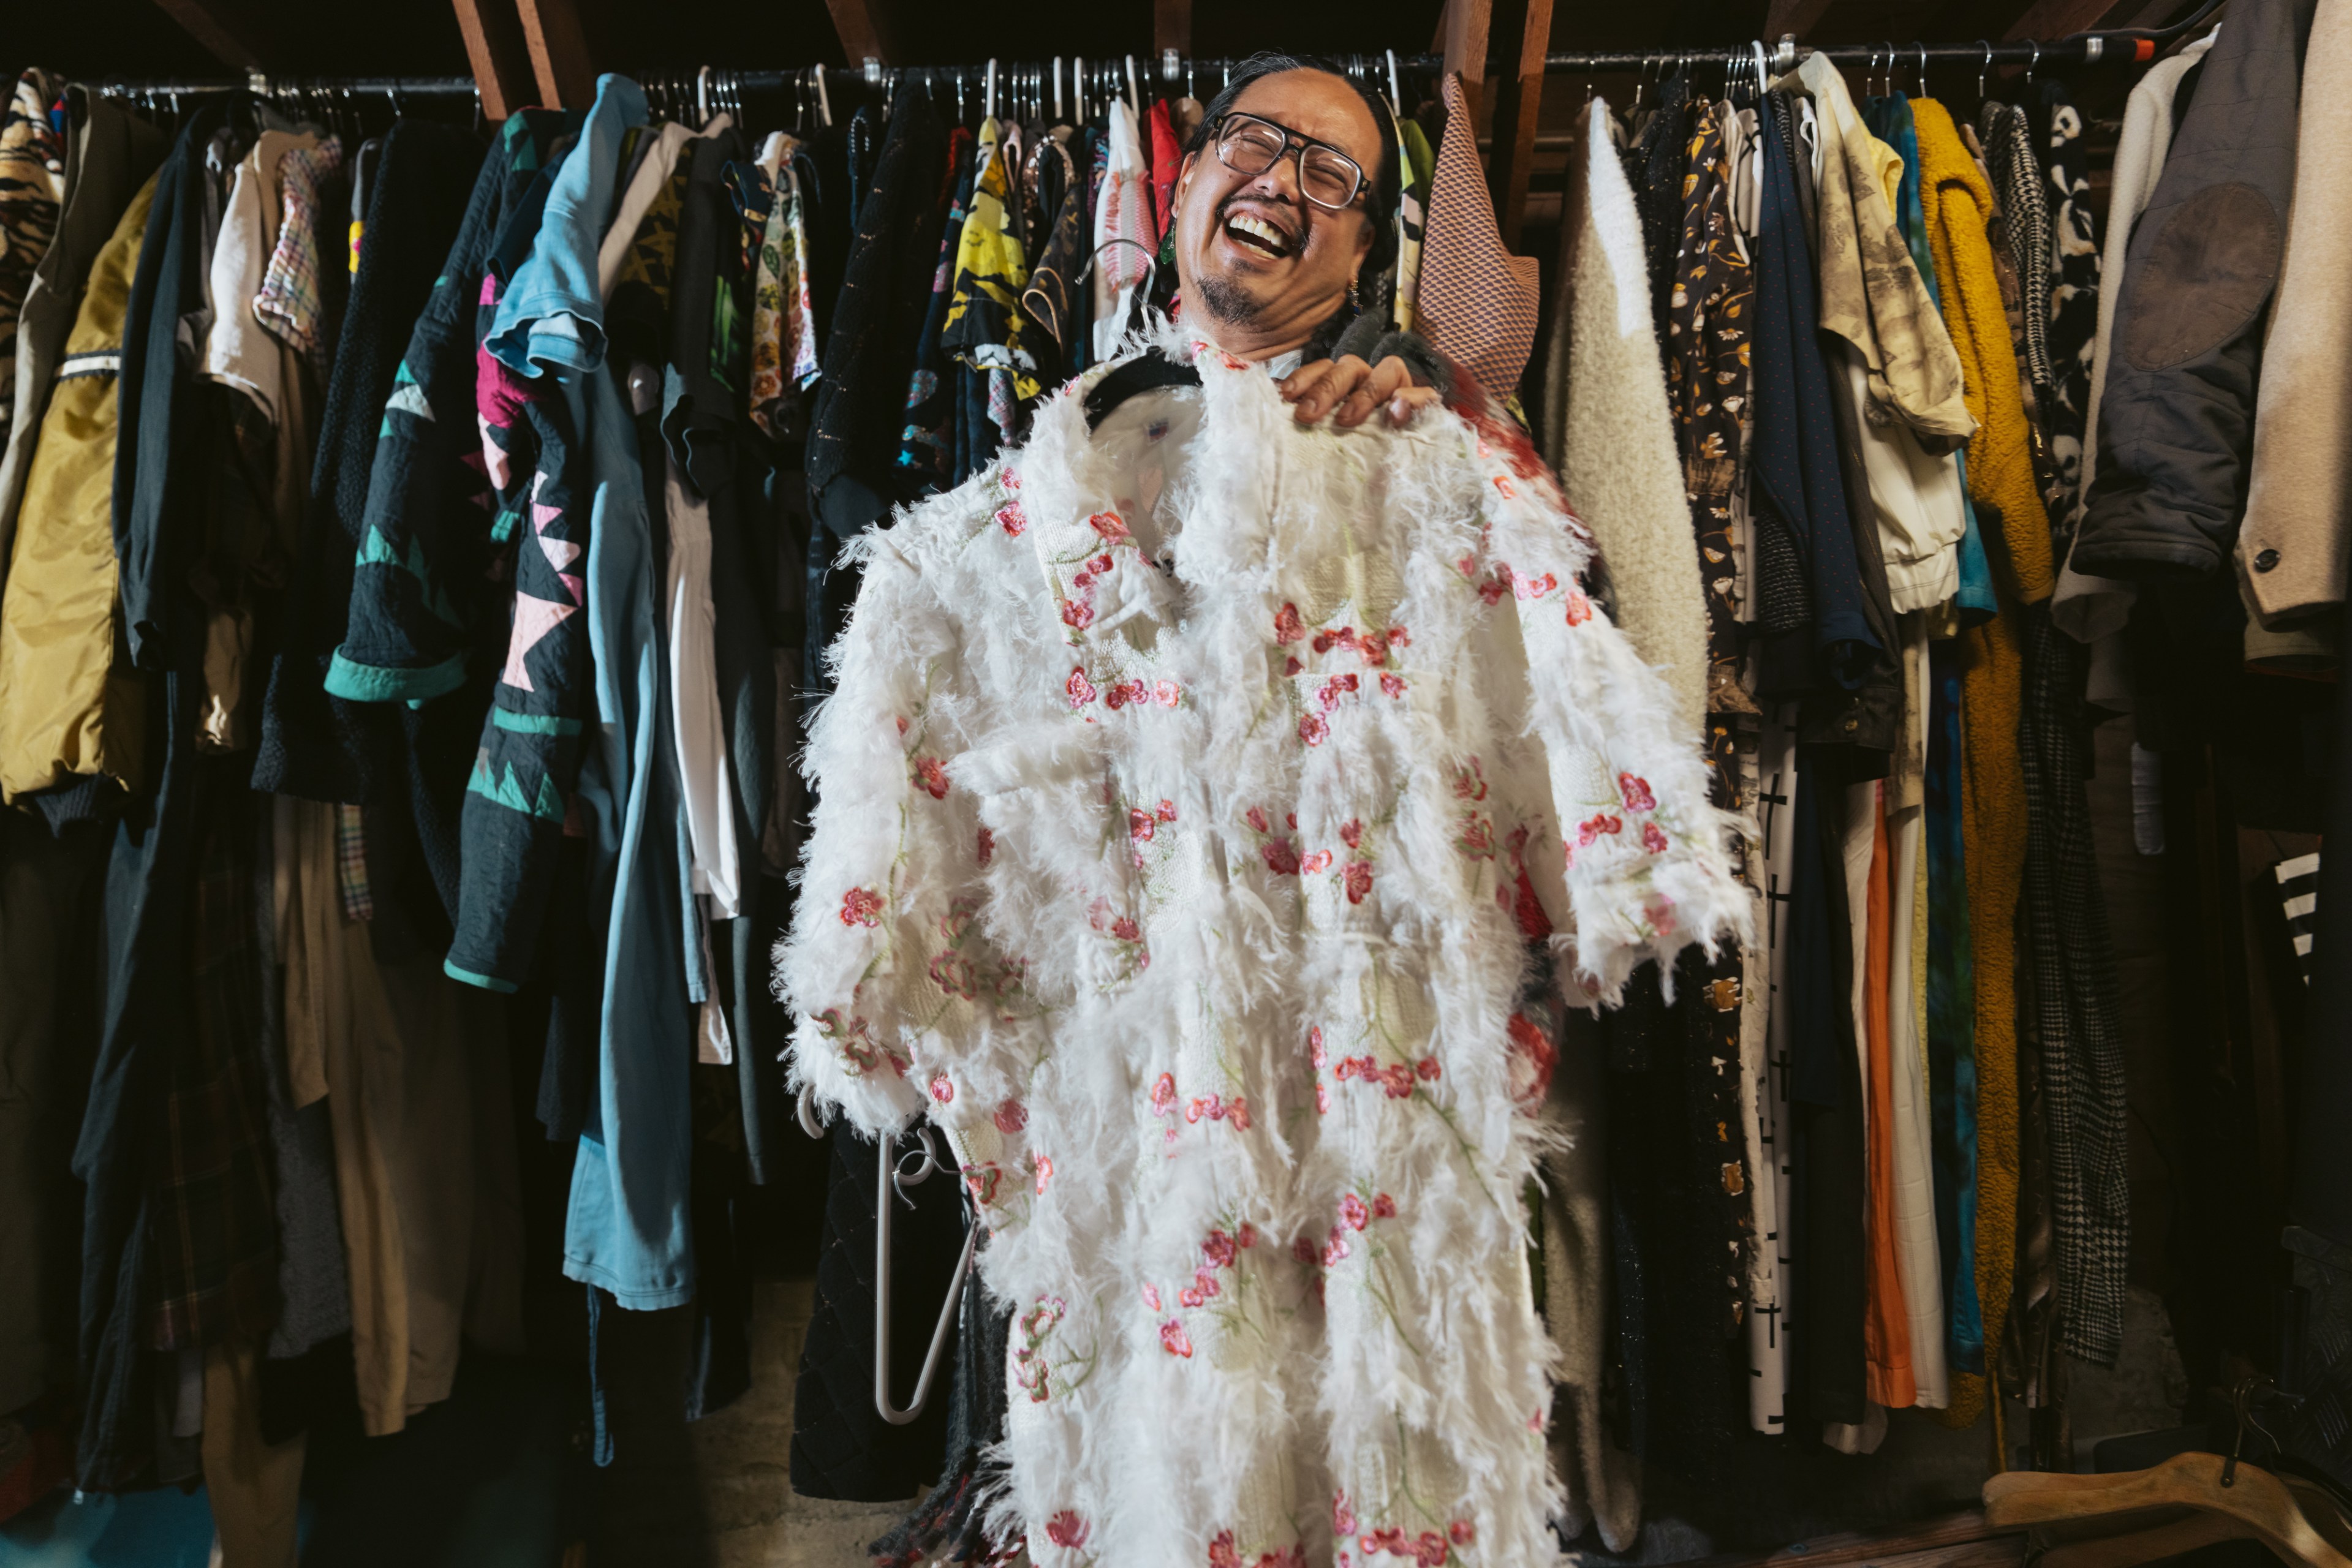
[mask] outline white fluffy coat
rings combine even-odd
[[[1556,956],[1571,997],[1612,999],[1635,965],[1746,924],[1694,738],[1662,682],[1579,589],[1591,546],[1515,426],[1431,411],[1408,430],[1299,428],[1261,371],[1174,340],[1201,368],[1202,389],[1138,396],[1090,434],[1075,384],[1043,406],[1026,449],[856,542],[866,578],[804,763],[820,793],[793,932],[780,949],[780,991],[799,1015],[793,1077],[864,1128],[894,1128],[924,1110],[948,1130],[990,1234],[982,1276],[1013,1308],[1006,1514],[1043,1568],[1536,1563],[1557,1557],[1545,1516],[1559,1505],[1543,1436],[1552,1356],[1527,1277],[1528,1210],[1551,1042],[1513,1020],[1532,954]]]

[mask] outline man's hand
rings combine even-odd
[[[1336,409],[1335,423],[1341,427],[1358,426],[1385,403],[1389,423],[1400,427],[1411,423],[1422,408],[1440,401],[1436,390],[1417,383],[1404,359],[1392,355],[1374,366],[1353,355],[1305,364],[1278,384],[1284,400],[1294,404],[1298,423],[1311,424]]]

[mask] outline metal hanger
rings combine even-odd
[[[1984,99],[1987,95],[1986,80],[1992,59],[1992,48],[1989,42],[1979,38],[1979,43],[1984,53],[1978,80],[1978,93],[1980,99]]]
[[[893,1196],[913,1207],[902,1189],[942,1170],[928,1126],[917,1126],[922,1165],[909,1176],[895,1159],[896,1136],[877,1138],[877,1196],[875,1291],[876,1309],[875,1401],[877,1414],[889,1425],[903,1426],[913,1422],[926,1407],[959,1308],[983,1227],[976,1212],[968,1218],[966,1238],[908,1406],[895,1407],[890,1396],[892,1274],[890,1246],[893,1226]]]

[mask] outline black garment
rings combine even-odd
[[[352,581],[383,415],[403,353],[462,222],[482,160],[482,146],[468,133],[445,125],[404,120],[387,136],[369,205],[365,241],[320,423],[304,540],[288,601],[283,644],[272,664],[255,787],[320,800],[375,804],[396,797],[401,726],[389,708],[330,697],[322,684],[333,652],[347,632]],[[454,862],[456,810],[452,808],[446,852]],[[463,748],[468,764],[478,729]]]
[[[1631,1450],[1703,1484],[1726,1473],[1736,1433],[1746,1427],[1744,1386],[1745,1185],[1725,1182],[1726,1162],[1738,1163],[1738,1074],[1723,1066],[1737,1061],[1737,979],[1719,993],[1712,983],[1725,967],[1689,948],[1676,965],[1675,1002],[1664,1002],[1654,963],[1636,971],[1622,1006],[1600,1020],[1609,1062],[1606,1127],[1609,1193],[1618,1268],[1638,1283],[1621,1303],[1620,1352],[1629,1395],[1638,1414]],[[1727,1022],[1734,1032],[1727,1059],[1719,1030]]]
[[[954,480],[957,459],[954,434],[957,391],[954,364],[942,341],[947,312],[953,295],[956,253],[976,177],[975,141],[970,131],[958,126],[950,134],[944,218],[932,290],[917,340],[898,458],[899,466],[932,484],[946,484]]]
[[[1764,122],[1764,187],[1757,256],[1756,326],[1753,348],[1755,509],[1762,538],[1781,536],[1759,555],[1767,569],[1792,555],[1801,567],[1812,615],[1808,635],[1784,630],[1766,640],[1766,692],[1794,695],[1822,684],[1855,690],[1885,650],[1873,630],[1839,453],[1835,408],[1818,330],[1817,276],[1808,228],[1799,204],[1797,169],[1779,115],[1766,115]],[[1777,590],[1767,577],[1767,611],[1789,595],[1786,587]]]
[[[73,1165],[85,1187],[79,1333],[81,1418],[76,1469],[81,1487],[116,1491],[182,1479],[197,1469],[193,1442],[171,1437],[170,1390],[148,1345],[158,1279],[152,1242],[167,1078],[190,1024],[187,989],[194,825],[194,737],[205,635],[200,608],[173,558],[201,522],[208,465],[189,392],[194,379],[175,350],[180,318],[203,305],[200,253],[206,148],[224,127],[254,125],[251,95],[232,92],[195,111],[161,168],[125,324],[114,517],[123,569],[125,626],[137,626],[149,690],[144,715],[153,789],[125,802],[106,876],[107,980],[100,1050]]]
[[[2132,235],[2116,309],[2097,434],[2098,460],[2072,562],[2081,572],[2123,578],[2214,573],[2229,559],[2243,507],[2263,325],[2284,255],[2285,219],[2293,188],[2302,60],[2315,0],[2254,0],[2237,11],[2200,65],[2203,78],[2171,145],[2159,182]]]
[[[1864,1198],[1867,1166],[1862,1087],[1851,1005],[1852,931],[1840,838],[1842,778],[1805,747],[1799,750],[1794,848],[1788,921],[1792,1044],[1789,1096],[1794,1119],[1792,1211],[1781,1221],[1791,1229],[1792,1298],[1787,1304],[1791,1333],[1790,1430],[1805,1422],[1859,1423],[1864,1417],[1866,1271]]]
[[[1013,1311],[988,1296],[974,1277],[961,1297],[953,1383],[949,1394],[946,1448],[939,1479],[903,1522],[867,1548],[870,1556],[883,1563],[938,1563],[979,1565],[990,1561],[992,1550],[981,1523],[986,1491],[1003,1479],[1002,1466],[988,1463],[983,1450],[1004,1438],[1007,1407],[1005,1369]]]
[[[1675,262],[1681,243],[1683,185],[1689,168],[1688,135],[1690,88],[1685,73],[1679,68],[1659,87],[1657,108],[1621,156],[1640,220],[1654,325],[1662,340],[1666,335]]]
[[[1801,746],[1843,747],[1840,765],[1849,780],[1884,778],[1902,737],[1906,695],[1901,662],[1894,653],[1900,642],[1863,453],[1862,411],[1854,400],[1853,382],[1841,371],[1844,356],[1857,352],[1846,340],[1824,331],[1819,337],[1837,436],[1836,453],[1843,481],[1864,619],[1883,652],[1856,659],[1857,679],[1853,686],[1818,686],[1801,702],[1796,737]]]
[[[878,1207],[875,1141],[841,1122],[833,1126],[825,1234],[817,1270],[816,1298],[794,1396],[790,1484],[802,1496],[877,1502],[902,1500],[938,1476],[953,1368],[943,1366],[923,1414],[904,1427],[884,1423],[874,1403],[876,1215]],[[962,1193],[948,1173],[905,1189],[912,1207],[894,1197],[891,1399],[901,1406],[911,1396],[963,1241]],[[917,1145],[903,1139],[898,1146],[902,1157],[911,1155]]]

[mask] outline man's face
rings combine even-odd
[[[1303,336],[1337,310],[1372,242],[1363,192],[1347,210],[1336,211],[1307,201],[1301,193],[1296,148],[1253,177],[1226,167],[1212,141],[1185,162],[1178,194],[1176,260],[1186,309],[1202,313],[1230,336],[1271,341]],[[1371,179],[1379,173],[1384,151],[1377,124],[1364,100],[1343,78],[1320,71],[1299,68],[1254,80],[1236,99],[1232,111],[1251,114],[1345,153]]]

